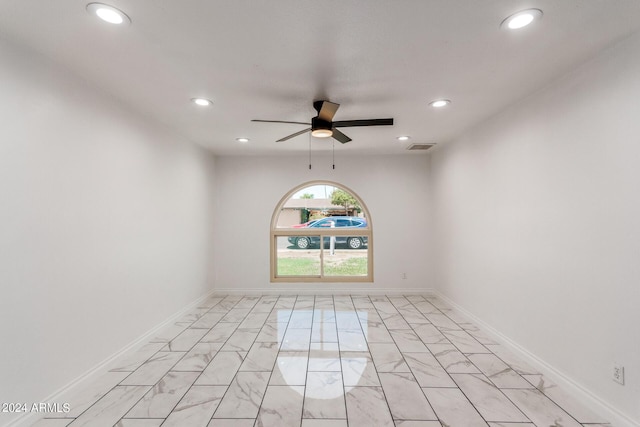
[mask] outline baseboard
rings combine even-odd
[[[184,308],[174,314],[167,319],[127,345],[66,385],[56,391],[38,402],[62,402],[64,395],[92,381],[109,370],[109,367],[121,357],[133,350],[149,342],[162,329],[179,319],[187,313],[195,308],[215,292],[212,291],[194,301]],[[2,426],[5,427],[27,427],[44,417],[44,414],[38,413],[27,413]]]
[[[307,288],[294,290],[290,288],[246,288],[242,289],[232,288],[224,288],[214,289],[213,294],[218,295],[426,295],[433,294],[432,288],[423,288],[419,289],[413,288],[362,289],[345,289],[345,287],[336,288],[328,287],[321,288],[315,288],[311,289]]]
[[[504,345],[534,368],[581,401],[586,406],[609,421],[614,427],[640,427],[640,423],[633,420],[605,401],[588,389],[584,387],[568,376],[534,354],[518,343],[507,337],[475,315],[453,301],[446,296],[437,291],[432,290],[432,294],[436,296],[467,317],[486,332],[487,332],[500,343]]]

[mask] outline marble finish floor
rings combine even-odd
[[[210,298],[135,352],[124,358],[111,370],[69,400],[71,411],[65,414],[51,414],[34,425],[41,427],[83,426],[152,427],[392,427],[547,427],[592,427],[609,425],[530,367],[520,361],[478,328],[437,298],[429,295],[393,296],[295,296],[216,296]]]

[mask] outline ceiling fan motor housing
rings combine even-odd
[[[312,130],[331,130],[332,128],[332,122],[320,119],[319,117],[314,117],[311,122],[311,126]]]

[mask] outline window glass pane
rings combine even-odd
[[[321,272],[320,265],[320,259],[319,236],[276,236],[276,250],[277,258],[276,275],[280,277],[287,276],[320,276]],[[315,247],[312,245],[315,240]]]
[[[349,192],[331,185],[311,185],[293,194],[284,204],[279,212],[276,228],[304,228],[313,226],[318,227],[331,227],[329,220],[334,222],[334,227],[367,227],[365,215],[360,202]],[[322,221],[313,225],[316,220]]]
[[[324,262],[324,276],[366,276],[368,273],[368,251],[367,249],[368,241],[366,236],[337,236],[333,237],[325,237]],[[331,250],[331,239],[335,239],[333,243],[333,250]]]

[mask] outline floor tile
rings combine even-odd
[[[228,323],[241,323],[251,310],[248,308],[232,308],[219,322]]]
[[[536,389],[505,389],[503,391],[520,410],[536,425],[553,425],[565,427],[582,427],[579,423],[553,402]]]
[[[239,325],[239,329],[261,329],[269,315],[269,312],[250,312]]]
[[[312,309],[307,310],[294,310],[289,320],[288,329],[311,329],[314,314]]]
[[[110,369],[111,371],[132,372],[138,368],[146,361],[162,349],[167,343],[147,343],[132,354],[114,363],[116,365]]]
[[[398,348],[395,344],[383,343],[372,343],[369,347],[377,372],[410,372],[409,368],[405,362]]]
[[[312,325],[311,342],[326,342],[338,343],[338,337],[336,325],[335,323],[325,322],[314,322]]]
[[[479,374],[451,374],[453,379],[462,391],[486,421],[507,422],[526,422],[530,421],[504,394],[483,375]]]
[[[410,352],[414,353],[419,352],[423,352],[427,353],[429,351],[425,345],[415,333],[411,330],[391,330],[390,333],[394,341],[401,353]]]
[[[218,342],[225,343],[238,327],[240,323],[217,323],[201,340],[201,342]]]
[[[65,427],[69,425],[73,420],[71,419],[41,419],[31,426],[34,427]]]
[[[403,353],[404,359],[417,381],[420,387],[457,387],[456,385],[449,375],[431,353]]]
[[[202,372],[208,365],[215,356],[222,346],[222,343],[215,343],[201,342],[193,346],[193,348],[171,369],[175,371],[185,371]]]
[[[463,330],[453,330],[451,331],[444,331],[443,333],[448,339],[458,350],[464,354],[471,353],[490,353],[490,351],[485,347],[477,341],[473,337]]]
[[[169,372],[148,392],[144,396],[125,416],[127,418],[166,418],[171,412],[176,405],[192,386],[199,374],[195,372]]]
[[[255,418],[258,414],[259,409],[270,377],[270,372],[238,372],[228,389],[223,399],[215,413],[213,418]]]
[[[311,329],[292,329],[288,328],[284,335],[282,344],[281,345],[281,350],[286,351],[307,351],[309,350],[311,335]]]
[[[395,420],[395,427],[442,427],[442,424],[438,421],[422,421],[402,420]]]
[[[242,364],[243,361],[246,356],[246,352],[218,352],[211,362],[196,381],[195,385],[229,385],[232,381],[236,373]]]
[[[361,328],[360,321],[357,314],[355,310],[353,311],[339,311],[335,312],[336,326],[338,330],[357,330]]]
[[[279,345],[275,342],[256,342],[252,346],[239,369],[241,371],[272,371],[279,351]]]
[[[162,419],[123,419],[114,425],[114,427],[159,427],[166,420]]]
[[[460,327],[453,321],[442,313],[429,313],[424,316],[434,325],[439,328],[446,328],[450,330],[461,330],[462,328]]]
[[[249,351],[259,333],[260,329],[243,329],[237,328],[225,343],[220,351]]]
[[[293,312],[293,309],[282,309],[274,308],[267,318],[266,323],[281,323],[285,325],[285,328],[288,323]]]
[[[209,312],[200,317],[197,321],[193,323],[190,327],[194,329],[200,328],[205,329],[210,329],[216,324],[224,317],[224,313],[218,312]]]
[[[467,356],[470,361],[499,388],[532,388],[533,386],[521,376],[512,369],[494,354],[471,354]]]
[[[497,422],[489,422],[489,427],[537,427],[532,423],[517,423]]]
[[[305,387],[299,386],[268,386],[255,423],[255,427],[300,427],[303,403],[303,398]]]
[[[215,411],[219,406],[227,388],[223,386],[194,386],[189,391],[181,400],[162,425],[164,427],[206,427]]]
[[[306,386],[304,393],[304,401],[303,418],[317,418],[340,419],[346,419],[344,392],[341,372],[308,372]]]
[[[413,328],[414,331],[422,341],[423,343],[428,344],[451,344],[448,340],[434,325],[428,324],[422,324],[420,325],[415,325]]]
[[[451,427],[486,427],[487,423],[482,418],[478,412],[460,390],[456,388],[423,388],[424,393],[440,421],[445,425]]]
[[[427,345],[429,349],[448,373],[480,373],[480,371],[473,365],[469,359],[468,359],[451,344],[430,344]]]
[[[301,427],[348,427],[347,420],[334,420],[312,419],[303,419],[302,422]]]
[[[160,352],[151,358],[119,384],[123,385],[154,385],[181,359],[185,356],[186,352]]]
[[[349,427],[395,427],[381,387],[353,387],[346,393],[347,417]]]
[[[569,394],[550,382],[447,303],[430,295],[339,295],[230,295],[209,298],[160,332],[148,343],[112,364],[112,370],[72,396],[63,398],[72,405],[69,414],[50,414],[38,424],[43,427],[82,426],[149,427],[183,426],[206,427],[379,427],[457,427],[610,426]]]
[[[511,367],[515,371],[521,375],[538,375],[540,374],[536,369],[532,367],[524,361],[519,358],[512,352],[507,349],[501,345],[487,345],[486,347],[494,354]]]
[[[379,376],[386,399],[390,408],[393,419],[400,420],[438,420],[426,399],[418,384],[411,373],[380,373]]]
[[[308,352],[281,351],[278,355],[276,361],[270,380],[269,385],[305,385],[309,354]]]
[[[358,326],[358,329],[352,330],[338,330],[338,340],[341,351],[368,351],[368,346],[362,330]]]
[[[80,427],[84,426],[95,427],[111,427],[121,419],[136,403],[141,398],[152,388],[148,386],[116,386],[68,426],[75,427]]]
[[[87,409],[110,391],[125,378],[129,375],[129,372],[108,372],[103,374],[91,383],[85,385],[77,391],[68,396],[63,397],[70,405],[70,411],[67,413],[55,413],[47,414],[47,418],[74,418],[79,416]]]
[[[253,427],[256,419],[213,419],[208,425],[207,427]]]
[[[525,375],[524,378],[537,389],[568,413],[580,423],[597,424],[606,423],[604,418],[594,413],[584,405],[578,402],[575,398],[541,375]]]
[[[344,386],[346,387],[365,386],[380,386],[378,375],[370,353],[366,352],[340,352]]]
[[[337,343],[316,343],[312,342],[310,345],[309,360],[307,370],[311,372],[316,371],[334,371],[341,372],[341,365],[339,348]]]
[[[172,351],[176,352],[183,351],[187,351],[191,349],[194,345],[200,341],[203,336],[207,333],[207,329],[196,329],[188,328],[175,338],[168,343],[166,347],[167,351]]]
[[[256,342],[271,342],[278,343],[278,347],[280,345],[283,339],[286,329],[286,323],[265,323],[261,329],[255,341]]]
[[[411,327],[400,313],[388,313],[380,312],[380,316],[385,326],[390,330],[396,330],[400,329],[407,330],[413,329]]]

